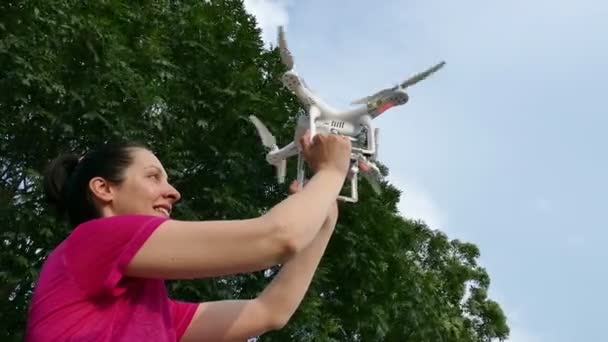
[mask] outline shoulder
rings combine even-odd
[[[148,226],[157,226],[168,220],[167,218],[149,215],[131,214],[127,215],[120,215],[89,220],[77,226],[73,231],[73,233],[82,231],[117,228],[138,228]]]
[[[66,247],[69,249],[82,249],[88,246],[96,246],[105,244],[114,246],[123,244],[135,240],[143,242],[148,237],[163,223],[168,220],[167,218],[145,215],[120,215],[95,219],[85,222],[76,227],[70,234],[66,240]]]

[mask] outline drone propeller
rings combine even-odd
[[[423,80],[440,69],[445,65],[445,61],[443,61],[426,70],[411,77],[402,83],[401,82],[400,88],[406,88],[419,82]]]
[[[282,62],[287,68],[289,70],[293,69],[294,65],[294,62],[293,57],[287,46],[287,44],[284,31],[283,26],[279,26],[278,31],[278,42],[281,60]]]
[[[276,139],[271,133],[265,125],[254,115],[250,115],[249,118],[252,122],[256,128],[264,146],[270,149],[273,149],[277,147],[276,143]]]
[[[379,91],[372,95],[361,98],[350,103],[353,105],[364,104],[372,101],[379,98],[389,95],[393,92],[398,89],[404,89],[417,83],[423,80],[440,69],[445,65],[445,61],[443,61],[426,70],[411,77],[399,85],[390,88],[386,88]]]
[[[358,166],[361,174],[366,181],[370,184],[372,188],[377,194],[381,194],[382,190],[380,182],[380,178],[381,174],[380,171],[376,165],[369,161],[365,157],[361,156],[359,157]]]
[[[371,186],[372,188],[377,194],[381,194],[382,192],[381,186],[379,181],[375,174],[373,174],[370,169],[369,173],[364,171],[359,173],[366,179],[366,180]]]
[[[276,139],[270,132],[266,126],[254,115],[250,115],[249,118],[252,122],[256,128],[264,146],[272,151],[275,151],[279,149],[276,143]],[[283,183],[285,181],[286,173],[286,160],[282,159],[277,163],[273,164],[276,168],[277,174],[277,178],[279,183]]]

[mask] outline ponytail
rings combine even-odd
[[[55,209],[59,219],[67,217],[73,228],[86,221],[101,217],[100,213],[89,187],[90,180],[98,176],[114,184],[123,183],[125,170],[132,164],[133,160],[132,150],[138,148],[147,149],[144,145],[136,143],[121,142],[119,143],[107,143],[86,153],[84,157],[80,158],[73,154],[65,154],[58,157],[49,164],[44,176],[44,189],[47,202]]]
[[[48,204],[52,206],[60,217],[64,216],[67,209],[66,192],[67,184],[78,165],[79,159],[75,154],[64,154],[51,161],[46,170],[44,176],[44,191],[46,198]]]

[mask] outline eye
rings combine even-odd
[[[152,174],[151,174],[146,177],[151,178],[155,180],[159,180],[160,179],[160,175],[156,173]]]

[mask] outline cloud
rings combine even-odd
[[[585,236],[579,233],[571,233],[566,236],[566,246],[569,250],[574,251],[580,251],[584,249],[586,247],[587,243]]]
[[[502,292],[490,289],[490,298],[492,298],[500,304],[507,318],[507,323],[510,330],[509,338],[504,342],[543,342],[547,340],[537,332],[530,329],[526,324],[529,320],[525,311],[518,306],[513,306],[512,301],[508,301]]]
[[[506,314],[508,323],[510,330],[509,338],[505,342],[542,342],[543,340],[539,335],[527,329],[522,325],[521,321],[518,317],[517,313],[513,311],[507,311]]]
[[[419,20],[418,30],[425,33],[424,38],[431,44],[442,51],[454,65],[462,65],[492,72],[512,72],[507,66],[516,67],[519,72],[517,76],[537,77],[541,79],[551,76],[555,71],[571,73],[575,66],[586,67],[590,61],[605,60],[606,53],[605,40],[605,17],[608,12],[608,7],[605,2],[595,0],[567,1],[556,1],[542,0],[536,1],[514,0],[506,2],[487,2],[477,1],[442,3],[439,7],[436,2],[426,2],[418,7],[416,12],[407,15],[433,19]],[[538,72],[543,72],[543,78],[538,76]],[[473,11],[476,15],[464,15]]]
[[[397,188],[402,191],[402,193],[398,207],[400,214],[407,218],[423,220],[431,229],[445,229],[446,220],[445,215],[440,209],[427,190],[415,182],[407,181],[397,177],[389,175],[388,180]]]
[[[276,42],[277,28],[279,26],[286,26],[289,21],[289,17],[287,9],[289,5],[289,1],[281,0],[245,0],[244,3],[245,9],[251,14],[255,16],[262,31],[262,38],[267,46]]]
[[[507,342],[541,342],[541,339],[539,337],[532,334],[515,326],[516,327],[511,327],[510,337],[505,341]]]
[[[534,199],[532,202],[532,208],[536,210],[538,212],[547,214],[553,212],[553,206],[552,202],[548,199],[546,198],[541,197]]]

